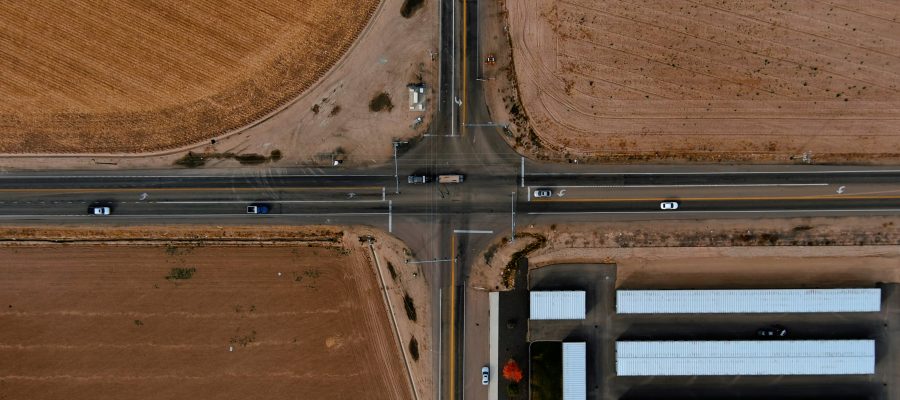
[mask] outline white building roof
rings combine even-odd
[[[881,296],[881,289],[753,289],[751,290],[617,290],[616,295],[616,312],[620,314],[714,313],[802,313],[825,312],[880,312]]]
[[[586,343],[582,342],[565,342],[562,344],[563,358],[563,400],[582,400],[586,399],[586,389],[587,385],[586,380]]]
[[[774,340],[770,341],[620,341],[616,343],[616,370],[618,376],[683,376],[706,375],[844,375],[873,374],[875,369],[875,340]]]
[[[585,319],[585,291],[530,291],[530,319],[538,320]]]

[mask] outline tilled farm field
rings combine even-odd
[[[0,3],[0,109],[0,153],[134,153],[170,149],[201,142],[253,122],[300,94],[327,72],[351,46],[379,4],[379,0],[274,0],[252,1],[219,0],[146,2],[142,1],[104,2],[82,0],[74,1],[17,1]]]
[[[745,1],[528,0],[507,2],[516,78],[523,112],[510,97],[504,99],[515,123],[528,118],[517,145],[548,157],[605,161],[641,161],[859,162],[890,163],[900,159],[900,4],[875,0],[847,1]]]
[[[0,397],[14,399],[186,399],[190,398],[241,399],[353,399],[411,399],[409,380],[391,329],[374,271],[363,251],[286,246],[266,247],[206,247],[73,245],[0,248],[3,265],[0,272]]]

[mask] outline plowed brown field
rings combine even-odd
[[[174,148],[199,142],[253,122],[306,90],[337,62],[361,32],[380,0],[271,0],[127,1],[105,2],[90,0],[62,1],[0,1],[0,153],[144,152]]]
[[[373,269],[362,251],[299,247],[177,247],[72,246],[0,248],[0,381],[0,397],[12,399],[126,399],[411,399],[411,390]],[[165,278],[174,267],[197,268],[192,278],[178,281]]]
[[[874,0],[723,1],[719,0],[646,1],[642,0],[527,0],[506,2],[520,98],[539,141],[558,155],[599,160],[640,160],[862,162],[896,162],[900,156],[900,3]]]

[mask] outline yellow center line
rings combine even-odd
[[[451,234],[451,268],[450,317],[451,322],[450,333],[450,349],[449,353],[450,359],[450,368],[449,399],[455,399],[455,326],[455,299],[456,295],[455,288],[455,234]]]
[[[780,200],[859,200],[900,199],[900,195],[882,196],[854,195],[843,195],[838,194],[834,195],[787,196],[759,196],[737,197],[660,197],[638,198],[571,198],[549,199],[533,199],[532,202],[618,202],[641,201],[647,202],[652,201],[757,201]]]
[[[381,186],[349,186],[347,187],[286,187],[282,188],[274,187],[268,187],[251,188],[247,187],[235,188],[228,187],[208,188],[77,188],[62,188],[10,189],[8,188],[0,189],[0,192],[37,192],[84,193],[133,192],[174,192],[179,191],[183,192],[222,191],[318,191],[341,190],[382,190]]]

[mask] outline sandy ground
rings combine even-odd
[[[258,120],[308,89],[339,61],[367,24],[380,1],[270,0],[254,2],[210,0],[187,2],[126,2],[104,3],[89,1],[49,2],[6,2],[0,6],[0,75],[4,76],[0,89],[0,153],[138,153],[172,149],[210,139]]]
[[[139,393],[142,398],[181,398],[212,395],[216,398],[253,398],[264,392],[268,398],[413,398],[406,366],[408,337],[417,336],[421,356],[418,362],[410,361],[419,398],[428,398],[433,390],[430,371],[431,343],[425,334],[431,311],[425,276],[397,261],[406,256],[402,244],[384,233],[366,228],[348,229],[316,227],[291,233],[291,227],[268,227],[255,230],[251,227],[221,230],[197,228],[167,231],[164,227],[142,227],[101,231],[75,227],[63,230],[10,228],[3,233],[22,240],[5,242],[0,248],[5,267],[0,268],[0,354],[0,384],[9,398],[76,398],[82,394],[91,398],[123,398]],[[373,235],[375,252],[383,268],[392,260],[399,278],[387,285],[403,342],[403,358],[392,323],[385,311],[384,300],[368,243],[358,235]],[[404,290],[416,300],[418,324],[406,321],[401,297]],[[165,279],[175,267],[197,268],[190,280]],[[92,242],[71,243],[73,239]]]
[[[398,324],[402,347],[413,374],[414,384],[419,399],[433,398],[434,390],[432,367],[436,349],[433,345],[433,339],[430,334],[431,329],[429,323],[432,319],[432,308],[430,290],[431,286],[422,270],[422,264],[405,264],[409,248],[398,239],[379,231],[363,227],[356,227],[346,237],[346,244],[356,243],[364,250],[368,249],[368,244],[364,244],[367,235],[377,238],[372,245],[378,259],[384,288],[390,297],[391,309]],[[416,306],[417,322],[410,321],[406,315],[403,304],[404,294],[409,294]],[[419,360],[414,360],[410,355],[408,347],[413,337],[418,342]],[[391,275],[388,263],[393,267],[396,278]],[[365,238],[361,242],[360,237]]]
[[[216,138],[215,145],[208,141],[163,154],[116,156],[100,154],[84,156],[46,157],[0,157],[0,168],[23,169],[75,168],[84,169],[157,168],[174,167],[173,163],[190,151],[201,153],[269,154],[273,150],[280,150],[284,156],[280,161],[266,163],[262,167],[331,166],[333,155],[345,160],[344,165],[369,165],[387,161],[393,153],[392,140],[414,137],[424,132],[430,123],[430,112],[409,112],[407,84],[422,81],[427,85],[427,110],[432,111],[435,105],[433,98],[437,81],[437,59],[432,59],[430,51],[437,51],[437,2],[426,1],[424,7],[408,19],[398,16],[403,0],[383,0],[369,24],[342,60],[306,92],[291,101],[284,109],[253,124],[249,127]],[[382,91],[390,94],[394,107],[391,112],[369,112],[368,105],[373,96]],[[212,160],[205,166],[226,167],[240,167],[239,162],[232,160]],[[424,117],[424,122],[412,128],[415,117]],[[318,113],[312,111],[318,105]]]
[[[515,134],[509,138],[519,150],[539,158],[587,161],[731,161],[800,163],[894,163],[900,159],[900,136],[895,129],[900,119],[900,41],[895,34],[900,20],[900,5],[876,1],[824,3],[811,1],[791,2],[675,2],[525,0],[504,2],[508,15],[488,16],[484,25],[509,26],[509,43],[488,34],[486,47],[500,54],[489,101],[496,120],[510,120]],[[513,58],[507,58],[510,43],[514,51]]]
[[[533,227],[521,231],[545,235],[548,244],[529,255],[529,268],[538,268],[548,264],[571,263],[615,263],[618,267],[618,286],[713,287],[723,279],[733,280],[737,278],[749,287],[760,284],[794,286],[825,286],[882,282],[900,282],[900,219],[889,217],[854,217],[850,218],[801,218],[769,220],[664,221]],[[494,256],[481,255],[474,266],[470,281],[472,286],[492,290],[506,290],[500,276],[511,255],[533,241],[529,238],[519,238],[513,245],[498,241],[486,250]]]

